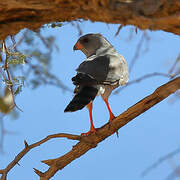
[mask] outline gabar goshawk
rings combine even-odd
[[[100,34],[86,34],[78,39],[78,40],[74,46],[73,50],[80,50],[86,55],[86,59],[82,62],[76,70],[78,74],[72,78],[72,82],[76,87],[74,91],[75,95],[72,100],[65,109],[64,112],[71,112],[79,110],[86,106],[89,110],[90,122],[91,124],[90,129],[87,133],[83,133],[80,135],[88,135],[91,133],[97,132],[93,124],[92,113],[92,107],[93,101],[97,95],[101,95],[108,109],[110,116],[110,123],[115,117],[111,110],[110,105],[109,107],[108,99],[112,91],[119,86],[125,85],[128,81],[128,66],[126,61],[123,56],[117,53],[117,52],[108,40]]]

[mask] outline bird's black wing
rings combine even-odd
[[[95,57],[94,59],[87,61],[87,60],[81,63],[79,67],[77,68],[77,72],[80,73],[90,76],[92,78],[97,81],[97,84],[112,84],[115,82],[119,81],[124,75],[124,64],[123,59],[119,56],[105,55],[103,56]]]

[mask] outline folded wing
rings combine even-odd
[[[72,78],[73,84],[76,85],[75,91],[75,95],[71,102],[68,105],[65,110],[65,112],[72,111],[76,111],[81,109],[92,101],[93,101],[97,94],[99,89],[99,85],[114,85],[116,84],[121,85],[125,84],[128,80],[128,71],[126,62],[122,56],[105,55],[106,56],[100,56],[93,59],[89,60],[88,59],[82,63],[80,65],[77,69],[77,74],[76,76]]]
[[[85,61],[82,63],[80,65],[77,69],[77,72],[81,73],[86,74],[93,78],[97,81],[98,84],[113,84],[119,82],[120,84],[121,85],[126,84],[128,80],[128,69],[127,64],[123,56],[119,55],[114,56],[112,55],[104,55],[106,56],[101,56],[97,57],[94,59],[89,61]]]

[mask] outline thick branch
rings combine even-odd
[[[9,35],[15,34],[24,28],[36,29],[46,23],[58,21],[63,22],[67,21],[71,21],[81,19],[95,21],[99,21],[107,23],[116,23],[124,25],[135,25],[141,29],[160,30],[171,32],[176,34],[180,34],[180,1],[174,0],[140,0],[75,0],[31,0],[7,0],[0,2],[0,39],[2,39]]]
[[[60,157],[55,159],[41,161],[44,163],[50,166],[48,170],[47,171],[43,173],[35,169],[35,172],[39,175],[41,180],[47,180],[53,176],[57,171],[62,169],[70,163],[77,158],[81,156],[91,149],[97,146],[97,144],[105,139],[111,135],[119,129],[138,116],[166,98],[173,93],[180,89],[180,77],[179,77],[163,85],[158,88],[150,95],[146,97],[140,101],[123,113],[117,117],[112,121],[111,125],[107,124],[102,127],[98,129],[97,133],[86,137],[83,137],[83,141],[81,141],[74,146],[71,151]]]

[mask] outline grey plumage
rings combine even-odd
[[[70,111],[75,111],[81,109],[85,106],[91,101],[93,101],[96,95],[100,94],[103,98],[108,99],[108,98],[112,91],[114,89],[121,85],[125,85],[128,81],[128,67],[126,62],[123,56],[119,55],[109,41],[100,34],[88,34],[83,36],[78,40],[74,49],[77,49],[76,45],[82,45],[80,50],[85,54],[87,58],[82,62],[76,70],[78,74],[72,78],[73,83],[77,86],[76,90],[76,94],[65,110],[65,112]]]
[[[115,55],[108,54],[106,55],[102,55],[97,57],[95,56],[87,59],[82,63],[80,65],[76,70],[78,73],[82,73],[90,75],[92,77],[100,83],[98,84],[113,84],[120,81],[120,85],[126,84],[126,83],[128,80],[128,76],[127,71],[128,73],[127,65],[123,57],[117,54]]]

